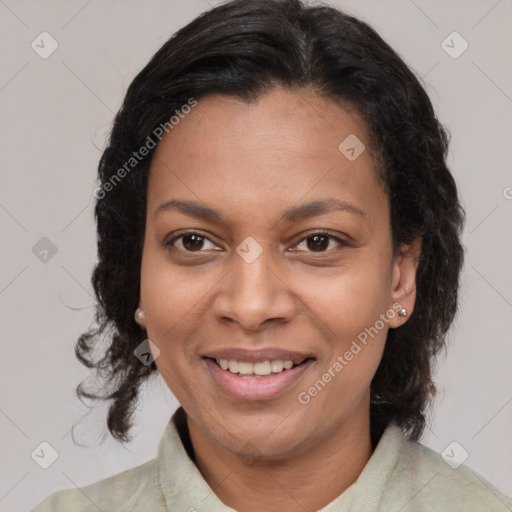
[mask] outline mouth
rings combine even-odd
[[[296,386],[303,376],[316,361],[314,357],[294,357],[290,359],[266,359],[249,361],[241,359],[228,359],[219,357],[203,356],[203,360],[215,385],[224,395],[239,400],[252,400],[257,401],[274,399],[289,391]]]
[[[243,361],[232,359],[215,358],[206,356],[205,358],[210,360],[223,370],[228,371],[232,374],[244,378],[263,378],[273,374],[279,374],[296,368],[315,359],[312,357],[308,357],[296,362],[290,359],[281,359],[265,360],[253,362]]]

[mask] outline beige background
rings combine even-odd
[[[0,0],[0,34],[3,62],[0,73],[1,158],[0,219],[2,246],[0,298],[2,349],[0,361],[0,461],[0,511],[26,511],[55,490],[89,484],[154,458],[163,429],[177,403],[160,379],[144,388],[143,405],[137,415],[136,441],[125,450],[108,438],[101,446],[97,441],[106,430],[104,406],[84,418],[85,410],[75,397],[74,388],[88,373],[74,358],[74,343],[92,319],[90,275],[95,257],[95,235],[92,213],[96,168],[110,124],[132,78],[172,33],[211,5],[213,0],[107,1],[92,0],[48,1]],[[460,314],[452,332],[449,355],[439,363],[440,399],[431,428],[422,441],[440,453],[455,440],[470,454],[466,463],[508,495],[512,495],[512,342],[512,243],[511,232],[512,208],[511,140],[512,130],[511,1],[356,0],[331,2],[369,21],[424,79],[440,118],[452,133],[450,164],[460,186],[468,216],[464,237],[468,255],[463,277]],[[31,452],[45,440],[58,451],[58,459],[46,470],[32,461]],[[440,43],[455,30],[469,43],[469,48],[455,60],[444,51]],[[46,30],[60,45],[52,55],[43,60],[30,46]],[[41,262],[32,250],[43,236],[51,240],[57,252]],[[74,444],[69,431],[74,421],[78,439],[86,448]]]

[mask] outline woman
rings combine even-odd
[[[417,443],[426,425],[426,412],[435,392],[431,369],[454,317],[463,252],[460,241],[464,215],[452,175],[446,167],[447,138],[421,85],[400,58],[368,25],[329,7],[307,7],[298,0],[237,0],[202,14],[165,43],[131,84],[99,166],[100,187],[95,191],[99,259],[92,278],[98,300],[97,327],[81,336],[76,353],[83,363],[100,371],[109,387],[102,397],[79,388],[80,395],[111,400],[107,424],[114,438],[126,442],[140,384],[158,372],[181,404],[164,431],[156,460],[84,488],[56,492],[34,510],[255,511],[483,511],[512,509],[512,502],[465,466],[445,462],[439,455]],[[93,358],[93,350],[104,336],[110,341],[103,359]]]

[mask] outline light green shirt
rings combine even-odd
[[[386,429],[372,455],[356,482],[320,511],[325,512],[414,512],[434,511],[451,512],[503,512],[512,511],[512,500],[501,493],[488,482],[463,465],[454,470],[439,454],[424,446],[407,440],[398,426],[391,424]],[[144,464],[85,487],[55,492],[35,508],[33,512],[198,512],[226,512],[235,510],[222,503],[206,482],[185,449],[179,433],[187,440],[185,416],[183,409],[179,408],[169,422],[159,444],[157,457]]]

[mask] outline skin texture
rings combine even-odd
[[[251,104],[217,94],[199,99],[198,104],[160,143],[152,161],[148,186],[147,220],[142,261],[140,306],[146,313],[140,324],[147,329],[149,338],[162,351],[156,361],[159,372],[186,411],[198,469],[223,503],[239,511],[315,511],[328,504],[356,480],[372,453],[369,423],[369,386],[381,358],[388,329],[399,326],[396,314],[308,404],[299,403],[298,394],[309,389],[349,348],[359,333],[371,326],[398,301],[411,314],[414,308],[416,264],[421,245],[419,239],[395,256],[392,251],[388,199],[375,170],[366,126],[359,114],[307,90],[275,88]],[[225,395],[213,381],[202,355],[214,349],[235,347],[257,349],[269,347],[308,353],[316,359],[291,389],[271,400],[239,400]],[[283,212],[304,203],[334,197],[361,209],[363,216],[342,209],[284,224],[279,220]],[[160,204],[173,199],[194,201],[218,210],[223,220],[201,220],[173,209],[156,213]],[[350,134],[355,134],[367,147],[355,161],[350,162],[337,146]],[[248,264],[235,250],[248,237],[254,238],[263,249],[260,257]],[[185,236],[166,246],[183,229],[195,230],[206,239],[196,247]],[[317,249],[308,237],[326,231],[346,242],[346,246],[329,237]]]

